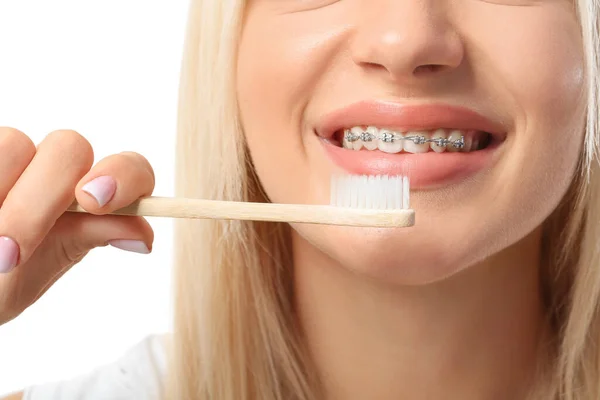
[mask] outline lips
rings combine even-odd
[[[428,189],[453,184],[468,178],[489,166],[493,162],[496,151],[506,138],[506,129],[502,124],[467,108],[443,104],[408,105],[388,102],[359,102],[326,115],[316,127],[316,133],[320,137],[325,152],[334,164],[352,174],[379,175],[399,175],[408,173],[411,181],[411,190]],[[431,152],[419,154],[402,153],[390,154],[379,151],[362,150],[358,151],[342,148],[336,139],[337,132],[354,126],[371,126],[391,128],[401,132],[418,130],[425,131],[439,128],[465,130],[474,130],[488,133],[491,139],[488,145],[483,149],[471,152],[453,152],[439,153]]]

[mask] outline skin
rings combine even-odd
[[[141,241],[150,252],[154,237],[152,228],[144,218],[105,215],[152,193],[155,182],[153,169],[144,157],[134,152],[124,152],[106,157],[93,166],[94,158],[91,144],[80,134],[71,130],[52,131],[37,147],[26,134],[14,128],[0,127],[0,235],[14,240],[18,246],[19,254],[17,266],[8,273],[0,273],[0,325],[14,319],[39,298],[61,277],[72,267],[83,259],[92,248],[106,246],[111,240],[130,240]],[[114,190],[106,203],[101,206],[94,197],[82,190],[85,184],[96,178],[111,176]],[[64,213],[75,199],[89,213]],[[17,400],[23,397],[23,392],[9,395],[6,400]]]
[[[504,125],[507,137],[497,151],[491,167],[456,185],[411,192],[411,204],[417,213],[417,226],[406,229],[375,229],[294,225],[293,237],[296,309],[315,365],[321,376],[327,399],[434,399],[522,399],[531,388],[535,365],[547,334],[539,283],[541,226],[566,193],[582,150],[583,130],[583,51],[576,17],[569,1],[500,0],[496,1],[293,0],[249,0],[239,49],[237,90],[243,127],[258,176],[271,202],[327,204],[330,174],[335,171],[314,131],[322,116],[360,100],[382,100],[408,104],[440,102],[469,107]]]
[[[61,130],[50,133],[37,147],[26,134],[14,128],[0,127],[0,207],[0,236],[12,238],[19,246],[19,258],[16,267],[7,273],[0,273],[0,325],[14,319],[39,298],[61,277],[72,267],[83,259],[92,248],[106,246],[111,240],[130,240],[141,241],[150,252],[154,237],[152,228],[144,218],[106,215],[152,193],[155,182],[153,169],[144,157],[134,152],[124,152],[106,157],[95,164],[92,146],[81,134],[71,130]],[[81,189],[96,177],[112,177],[114,190],[107,203],[101,206],[94,197]],[[64,213],[75,199],[89,213]],[[6,400],[17,400],[23,397],[23,392],[9,395]]]
[[[125,152],[104,158],[92,167],[94,160],[93,151],[89,142],[77,132],[66,130],[51,132],[37,147],[24,133],[13,128],[0,127],[0,205],[0,236],[12,238],[19,245],[19,260],[15,268],[7,273],[0,274],[0,324],[7,322],[18,315],[41,296],[48,288],[91,250],[96,247],[106,246],[110,240],[137,240],[143,242],[148,250],[152,249],[154,235],[151,227],[144,218],[105,215],[130,204],[141,197],[150,195],[154,187],[154,172],[146,159],[137,153]],[[116,188],[106,205],[100,206],[92,196],[82,190],[83,185],[100,176],[113,177]],[[64,213],[75,199],[88,213]]]

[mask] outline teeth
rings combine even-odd
[[[377,138],[378,134],[379,136],[379,131],[377,127],[369,126],[365,132],[367,133],[368,140],[360,140],[363,141],[363,146],[368,150],[375,150],[378,148],[378,144],[379,140]]]
[[[352,144],[352,148],[355,150],[359,150],[363,147],[362,140],[359,139],[359,140],[354,141]],[[358,127],[353,127],[350,131],[353,135],[357,135],[360,137],[363,132],[364,132],[362,128]]]
[[[465,152],[469,152],[476,149],[472,147],[473,142],[473,138],[471,136],[468,136],[464,137],[464,139],[465,144],[463,149],[462,149],[459,151]]]
[[[346,136],[345,134],[342,143],[342,147],[346,149],[351,149],[352,147],[352,143],[347,140]]]
[[[425,138],[420,141],[424,143],[419,143],[419,139],[411,140],[405,140],[404,147],[404,151],[411,153],[424,153],[429,151],[430,147],[429,143],[423,141],[430,138],[430,133],[422,131],[411,131],[406,134],[405,137]]]
[[[458,140],[463,136],[462,132],[457,130],[453,130],[448,137],[449,141],[454,141]],[[462,150],[452,145],[449,145],[447,149],[450,152],[458,152]],[[465,146],[466,148],[466,143]]]
[[[389,153],[398,153],[402,151],[404,146],[404,140],[395,140],[389,141],[385,140],[378,140],[378,149],[384,152]],[[379,135],[384,135],[390,137],[385,134],[395,135],[397,137],[404,137],[400,133],[386,130],[381,130]]]
[[[431,132],[423,131],[411,131],[404,133],[397,132],[387,129],[379,129],[373,126],[365,127],[356,126],[350,129],[345,129],[342,141],[342,147],[347,149],[360,150],[364,147],[367,150],[379,150],[388,153],[398,153],[402,151],[413,153],[425,153],[431,150],[435,152],[440,153],[447,151],[452,152],[466,152],[478,150],[479,137],[465,134],[465,132],[458,130],[453,130],[449,131],[441,128]]]
[[[446,139],[447,135],[446,131],[442,129],[438,129],[432,134],[431,138],[433,139],[437,139],[441,138],[442,139]],[[430,142],[430,148],[434,151],[440,153],[444,152],[446,150],[446,146],[440,146],[434,142]]]

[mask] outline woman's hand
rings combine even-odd
[[[16,317],[36,300],[71,267],[80,261],[93,248],[110,244],[123,249],[144,253],[150,252],[154,235],[151,227],[143,217],[103,215],[133,203],[138,198],[152,194],[155,182],[153,170],[147,160],[139,154],[126,152],[107,157],[92,167],[94,159],[92,147],[84,137],[74,131],[64,130],[52,132],[36,147],[29,137],[16,129],[0,127],[0,325]],[[90,214],[65,212],[75,198]]]

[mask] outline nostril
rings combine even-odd
[[[437,72],[444,68],[444,66],[443,65],[433,64],[430,64],[426,65],[421,65],[416,68],[415,67],[414,74],[417,75],[431,73]]]

